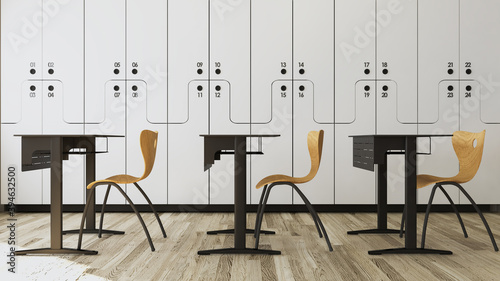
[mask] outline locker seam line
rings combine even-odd
[[[207,98],[208,110],[207,109],[208,115],[208,134],[212,133],[211,132],[211,111],[210,104],[211,82],[211,0],[207,0],[208,8],[208,42],[208,80],[208,94]],[[211,171],[209,171],[208,174],[208,182],[207,186],[208,188],[207,193],[208,205],[212,204],[211,203]]]
[[[292,0],[292,35],[291,33],[292,41],[292,55],[291,59],[292,65],[291,69],[292,75],[292,96],[291,100],[292,104],[292,164],[292,177],[294,177],[294,163],[295,157],[294,150],[295,144],[294,139],[295,129],[294,131],[295,121],[295,110],[294,105],[295,85],[294,80],[295,74],[294,70],[295,58],[295,30],[294,26],[295,22],[295,17],[294,10],[295,12],[294,0]],[[291,200],[292,206],[294,203],[294,193],[292,189],[291,196]]]

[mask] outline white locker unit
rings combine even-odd
[[[500,89],[497,82],[500,78],[500,71],[498,67],[500,60],[500,56],[497,51],[500,46],[500,35],[496,33],[492,27],[497,26],[500,22],[498,15],[499,5],[498,1],[490,0],[479,2],[475,1],[465,0],[460,2],[460,77],[461,81],[460,90],[460,130],[479,132],[486,128],[486,135],[485,144],[481,166],[475,178],[464,186],[477,204],[488,204],[497,203],[500,196],[500,189],[496,187],[500,179],[498,157],[500,153],[500,148],[497,144],[500,134],[500,116],[498,109],[500,102]],[[469,203],[465,197],[461,194],[461,203]]]
[[[210,4],[210,79],[209,83],[210,95],[210,134],[250,134],[250,1],[226,1],[212,0]],[[233,165],[234,157],[222,157],[220,161],[210,169],[210,204],[232,204],[234,200],[234,177],[227,181],[218,180],[223,175],[232,175],[234,171]],[[248,161],[247,168],[247,174],[251,169]]]
[[[168,204],[209,204],[209,173],[203,170],[203,138],[198,135],[209,133],[209,86],[207,81],[209,76],[208,57],[209,11],[208,0],[168,0],[168,7],[168,101],[168,176]]]
[[[126,90],[125,75],[126,71],[125,56],[126,32],[125,18],[126,14],[125,1],[117,0],[105,1],[89,0],[85,2],[85,134],[99,134],[126,135]],[[96,179],[103,179],[113,175],[124,174],[126,165],[126,145],[125,138],[110,138],[106,141],[101,139],[96,142],[97,149],[102,150],[108,149],[108,153],[96,154]],[[112,188],[108,200],[109,204],[125,204],[124,197]],[[96,193],[96,203],[102,202],[106,188],[97,188]]]
[[[256,190],[255,187],[259,181],[268,176],[276,174],[280,174],[292,176],[292,121],[293,115],[292,111],[293,91],[293,84],[291,80],[276,80],[271,84],[272,110],[272,118],[268,123],[258,124],[252,124],[252,134],[279,134],[281,137],[273,138],[262,138],[261,143],[257,140],[252,140],[252,150],[257,151],[260,147],[264,154],[252,156],[251,163],[252,167],[251,172],[251,178],[250,191],[252,204],[258,204],[263,189]],[[292,191],[290,187],[275,187],[269,199],[269,204],[292,204]]]
[[[140,133],[146,129],[158,132],[157,152],[154,167],[147,179],[139,183],[154,204],[167,204],[167,147],[168,143],[167,130],[167,55],[168,47],[167,42],[168,24],[167,1],[159,0],[142,1],[134,0],[127,0],[126,19],[127,29],[126,43],[127,83],[126,91],[127,101],[127,126],[126,130],[127,160],[126,170],[128,174],[140,177],[144,170],[144,163],[140,143]],[[127,187],[127,193],[134,202],[140,204],[148,203],[134,185]],[[154,31],[154,43],[150,40],[152,33],[147,30]]]
[[[418,124],[418,134],[450,134],[459,129],[459,60],[459,1],[453,0],[438,1],[422,0],[418,2]],[[418,155],[418,173],[442,176],[455,176],[458,172],[458,164],[450,137],[420,140],[417,147],[420,153],[432,152],[431,155]],[[422,204],[427,204],[433,186],[429,186],[418,190],[417,195],[417,203]],[[434,202],[438,204],[447,204],[449,200],[440,192],[436,192]],[[446,188],[454,202],[459,202],[458,190],[454,187]]]
[[[252,204],[258,204],[263,189],[256,190],[255,186],[264,177],[274,174],[292,175],[292,95],[293,89],[292,80],[292,1],[286,0],[271,1],[265,0],[252,0],[251,5],[251,117],[252,122],[251,129],[252,134],[280,134],[278,138],[262,138],[262,148],[264,155],[251,155],[251,171],[249,189]],[[292,192],[289,187],[275,188],[269,199],[269,204],[292,204]],[[255,150],[259,148],[258,140],[253,139],[251,148]]]
[[[375,58],[375,20],[372,14],[375,10],[375,1],[366,0],[354,2],[347,0],[336,0],[335,5],[335,68],[334,87],[335,105],[334,109],[335,119],[335,166],[335,177],[334,181],[335,191],[335,204],[375,204],[375,176],[373,172],[363,170],[353,167],[352,139],[350,135],[375,133]]]
[[[41,80],[42,76],[42,1],[22,0],[1,1],[1,50],[2,54],[1,63],[1,145],[1,194],[2,204],[8,204],[8,177],[9,167],[13,167],[15,171],[16,191],[15,204],[42,204],[42,170],[26,172],[21,172],[21,138],[12,136],[16,134],[42,134],[42,121],[40,117],[42,113],[42,84]]]
[[[312,182],[304,184],[303,191],[312,204],[334,204],[334,198],[334,71],[334,2],[326,0],[299,0],[294,2],[293,34],[293,59],[294,63],[293,74],[294,85],[293,92],[294,133],[293,138],[293,148],[294,176],[305,176],[310,170],[310,157],[307,147],[307,135],[310,130],[325,130],[320,170]],[[298,196],[294,196],[294,204],[303,204],[302,199]],[[306,16],[312,14],[316,15],[313,17]]]
[[[20,121],[14,124],[2,124],[2,140],[2,146],[1,150],[2,160],[2,195],[2,204],[8,204],[7,190],[8,186],[8,175],[9,167],[15,168],[15,182],[16,186],[15,195],[15,204],[42,204],[44,200],[44,196],[42,186],[42,170],[37,170],[26,172],[21,172],[21,138],[12,136],[16,134],[42,134],[42,121],[40,117],[42,114],[42,82],[39,80],[27,80],[20,85],[20,93],[22,105]],[[2,82],[2,86],[7,82]]]

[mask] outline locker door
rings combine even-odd
[[[140,147],[140,134],[142,130],[146,129],[158,132],[157,156],[153,170],[147,179],[140,183],[154,204],[167,204],[167,95],[167,15],[167,1],[159,0],[140,1],[136,0],[127,0],[127,48],[126,52],[127,62],[127,85],[126,89],[127,101],[127,174],[140,176],[144,168],[142,153]],[[127,192],[133,201],[140,204],[147,204],[147,202],[139,191],[133,186],[129,186]],[[146,30],[154,30],[154,40],[152,40],[151,33]]]
[[[335,104],[334,112],[335,116],[335,185],[335,204],[375,204],[375,177],[373,172],[361,170],[353,167],[352,156],[352,139],[348,136],[359,134],[371,134],[375,133],[375,40],[375,20],[372,15],[375,10],[375,1],[367,0],[360,1],[336,0],[335,5]]]
[[[263,138],[260,145],[257,139],[252,141],[252,150],[258,150],[259,144],[265,154],[252,156],[251,162],[252,166],[252,171],[250,188],[251,200],[252,204],[258,204],[262,190],[255,190],[256,184],[265,177],[276,174],[292,175],[292,129],[293,115],[292,111],[293,89],[293,83],[289,80],[276,80],[271,85],[272,109],[272,118],[268,123],[252,125],[252,133],[259,134],[280,134],[279,138]],[[290,188],[284,187],[275,189],[270,197],[268,202],[274,204],[292,204],[292,192]]]
[[[263,139],[262,147],[264,155],[251,155],[251,171],[249,191],[252,204],[258,204],[262,190],[255,189],[256,184],[265,177],[274,174],[292,175],[292,97],[293,87],[291,79],[292,75],[292,1],[286,0],[269,1],[265,0],[252,0],[251,5],[251,117],[252,122],[251,129],[253,134],[280,134],[280,138]],[[292,204],[292,192],[290,188],[275,188],[268,202],[274,204]],[[259,148],[258,140],[252,140],[252,150]]]
[[[146,82],[148,91],[146,97],[147,109],[147,120],[151,123],[156,123],[167,124],[167,48],[167,23],[168,19],[167,14],[167,1],[163,0],[150,0],[146,1],[134,0],[127,0],[127,79],[140,79]]]
[[[428,0],[420,0],[418,4],[418,121],[418,134],[450,134],[459,129],[459,117],[458,113],[459,95],[459,1],[453,0],[436,1]],[[430,147],[433,153],[428,156],[418,156],[418,173],[447,176],[456,175],[458,168],[457,162],[450,138],[433,138],[430,144],[428,138],[418,143],[419,152],[428,152]],[[417,200],[419,204],[427,204],[432,187],[417,190]],[[441,192],[436,192],[434,202],[448,205],[448,201]],[[455,202],[458,202],[458,190],[454,188],[447,188],[447,191]]]
[[[229,110],[232,122],[250,124],[250,14],[250,1],[230,1],[210,0],[210,79],[220,79],[227,80],[231,85],[233,93]]]
[[[79,126],[79,133],[83,133],[84,111],[84,36],[84,1],[70,1],[65,3],[62,1],[43,1],[44,21],[48,23],[43,26],[43,66],[42,71],[44,79],[56,80],[60,80],[68,90],[63,92],[64,96],[62,105],[63,107],[63,120],[69,123],[77,123],[82,125]]]
[[[21,172],[21,138],[12,136],[15,134],[42,134],[42,97],[41,92],[42,86],[42,82],[38,80],[25,80],[21,85],[20,90],[21,102],[22,106],[21,113],[21,120],[16,124],[2,124],[1,140],[2,142],[1,150],[2,162],[2,204],[7,204],[8,172],[9,167],[13,167],[16,172],[16,193],[15,204],[41,204],[44,202],[42,184],[42,170],[37,170],[26,172]]]
[[[293,59],[294,63],[293,72],[294,85],[293,100],[294,123],[293,148],[294,176],[303,176],[310,170],[310,158],[307,147],[307,135],[309,131],[323,129],[325,132],[321,162],[321,168],[313,182],[307,184],[303,191],[313,204],[334,204],[334,198],[334,97],[333,93],[334,89],[334,2],[326,0],[296,0],[294,4],[293,28],[294,32],[293,49]],[[294,196],[294,204],[304,204],[299,196]]]
[[[125,1],[115,0],[108,1],[86,0],[85,5],[85,122],[85,133],[125,135],[126,95],[125,73],[127,68],[125,62]],[[106,141],[100,140],[96,143],[97,149],[105,150],[107,145],[108,153],[98,154],[96,158],[96,178],[100,179],[126,172],[125,167],[125,138],[111,138]],[[125,200],[116,190],[112,190],[108,202],[112,204],[124,204]],[[106,188],[99,188],[96,193],[97,203],[101,202]]]
[[[211,92],[210,105],[210,134],[225,133],[237,133],[246,134],[250,133],[250,1],[230,1],[210,0],[210,78],[209,87]],[[210,203],[219,204],[233,204],[234,181],[233,177],[224,183],[215,181],[222,174],[235,174],[232,170],[234,158],[230,157],[224,157],[210,169]],[[213,99],[212,96],[217,94],[216,86],[224,87],[218,84],[220,79],[227,81],[231,88],[229,99],[226,106],[219,106],[214,102],[222,102],[223,99]],[[250,164],[247,168],[249,174]],[[228,126],[220,126],[225,123]]]
[[[208,133],[209,125],[208,97],[209,93],[208,80],[209,20],[208,22],[209,9],[207,0],[168,0],[168,7],[168,98],[168,204],[209,204],[208,194],[209,186],[208,178],[209,172],[204,172],[203,161],[203,138],[198,135]]]
[[[417,2],[409,0],[400,1],[380,0],[377,3],[377,55],[377,79],[390,80],[394,81],[397,86],[397,91],[390,90],[391,94],[385,95],[388,91],[382,90],[377,93],[377,134],[406,133],[416,133],[417,111]],[[380,102],[385,103],[391,102],[391,106],[396,106],[389,111],[379,110]],[[377,86],[377,89],[382,89],[382,87]],[[408,125],[403,125],[406,123],[411,123]]]
[[[42,64],[42,32],[41,28],[42,20],[42,1],[14,0],[1,1],[1,99],[0,103],[1,109],[1,194],[2,204],[8,204],[8,167],[14,167],[16,176],[16,204],[42,204],[42,170],[26,172],[21,172],[21,138],[12,136],[16,134],[42,134],[41,90]]]
[[[493,27],[500,23],[497,13],[500,7],[500,3],[494,0],[478,1],[465,0],[460,2],[460,77],[461,81],[460,90],[460,129],[465,131],[478,132],[486,128],[486,139],[481,166],[475,178],[464,186],[477,204],[500,204],[500,190],[495,187],[500,179],[499,171],[500,165],[497,160],[500,153],[500,147],[496,144],[500,138],[500,115],[498,111],[500,104],[500,89],[497,84],[500,79],[500,72],[498,68],[500,61],[500,55],[497,50],[500,46],[500,35],[495,32]],[[461,203],[468,204],[468,200],[461,194]]]

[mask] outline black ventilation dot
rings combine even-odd
[[[453,91],[454,87],[451,85],[449,85],[447,89],[449,90],[447,91]]]
[[[281,91],[286,91],[287,89],[288,88],[284,85],[281,86]]]
[[[364,88],[365,91],[370,91],[370,86],[368,85],[367,84]]]
[[[220,91],[221,90],[221,86],[217,85],[215,88],[216,91]]]
[[[53,91],[54,90],[54,86],[53,85],[49,85],[48,88],[49,91]]]
[[[447,73],[448,71],[448,74],[452,75],[454,72],[454,70],[450,68],[451,69],[448,69]]]
[[[36,72],[36,70],[34,69],[30,69],[30,72],[33,76]]]
[[[54,71],[51,67],[48,71],[48,72],[51,76],[54,72]]]
[[[133,85],[132,88],[133,91],[137,91],[138,89],[139,88],[135,85]]]
[[[119,69],[114,69],[114,74],[119,74],[120,73]]]
[[[198,85],[197,88],[198,91],[202,91],[203,89],[204,88],[200,85]]]
[[[388,90],[388,86],[386,85],[385,84],[382,88],[383,91],[387,91]]]
[[[138,73],[138,70],[134,68],[133,70],[132,68],[132,74],[134,74],[134,75]]]
[[[285,69],[281,69],[281,74],[283,74],[283,75],[287,73],[287,70]]]
[[[115,85],[113,89],[115,90],[113,91],[119,91],[120,89],[121,88],[117,85]]]
[[[37,88],[33,85],[31,85],[30,88],[31,91],[35,91],[36,89]]]
[[[388,74],[389,70],[388,72],[388,69],[383,69],[382,72],[384,75]]]
[[[365,69],[364,72],[366,75],[370,74],[370,70],[369,69]]]
[[[470,75],[472,72],[472,70],[470,69],[466,69],[466,74]]]
[[[466,91],[471,91],[472,89],[473,88],[469,85],[466,86]]]
[[[215,71],[215,72],[218,76],[221,72],[221,70],[217,68]]]
[[[300,69],[299,72],[301,75],[305,73],[305,70],[304,69]]]
[[[306,88],[302,85],[299,86],[299,91],[304,91],[305,89]]]
[[[203,71],[200,67],[198,70],[197,68],[197,73],[201,75],[203,72]]]

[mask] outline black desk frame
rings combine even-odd
[[[441,137],[450,135],[365,135],[363,136],[353,136],[353,141],[359,140],[366,141],[368,148],[364,148],[370,156],[363,160],[354,163],[354,166],[373,171],[373,164],[378,164],[378,185],[377,189],[378,193],[378,209],[377,213],[378,225],[377,229],[365,230],[348,232],[348,234],[377,233],[399,233],[399,230],[395,230],[387,229],[387,152],[390,150],[404,150],[405,164],[405,216],[406,220],[405,229],[405,246],[401,248],[395,248],[369,251],[369,255],[394,254],[436,254],[447,255],[452,254],[452,251],[417,248],[417,189],[416,185],[417,175],[416,159],[417,155],[417,146],[416,139],[419,137]]]
[[[209,169],[215,160],[220,160],[220,155],[222,150],[234,150],[234,232],[234,248],[227,248],[197,251],[199,255],[222,254],[259,254],[280,255],[280,251],[246,248],[246,233],[253,233],[253,230],[246,229],[246,157],[247,153],[246,148],[247,144],[246,137],[276,137],[280,135],[201,135],[204,139],[204,156],[205,170]],[[220,233],[232,233],[232,230],[225,230],[221,231],[208,231],[213,234]]]
[[[51,183],[50,240],[51,238],[50,248],[45,248],[16,251],[16,255],[37,254],[76,254],[95,255],[98,251],[83,250],[63,248],[62,229],[63,222],[62,218],[63,192],[62,178],[63,172],[63,160],[68,160],[71,149],[78,148],[85,148],[86,153],[75,153],[77,154],[86,154],[86,180],[87,184],[95,180],[95,153],[97,153],[95,143],[95,138],[120,137],[124,136],[104,135],[15,135],[22,137],[22,171],[26,171],[50,168]],[[86,219],[88,229],[95,229],[95,198],[93,198],[94,202],[90,208],[89,214]],[[33,155],[38,151],[49,151],[42,160],[34,163]],[[89,193],[87,190],[87,197]]]

